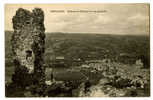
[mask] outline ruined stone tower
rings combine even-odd
[[[15,72],[12,77],[12,81],[21,86],[25,87],[28,85],[38,85],[40,88],[43,83],[44,85],[45,77],[43,63],[43,55],[45,51],[45,36],[44,17],[44,12],[39,8],[34,8],[31,13],[30,11],[20,8],[16,11],[16,14],[12,19],[13,26],[14,32],[12,36],[12,40],[11,41],[12,45],[12,49],[14,57],[13,62],[14,60]]]

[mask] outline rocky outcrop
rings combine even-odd
[[[17,84],[20,86],[25,87],[29,85],[36,85],[40,88],[44,84],[45,80],[45,74],[44,72],[45,70],[43,66],[43,55],[45,51],[45,36],[44,17],[44,12],[39,8],[34,8],[31,13],[30,11],[20,8],[16,11],[16,15],[12,18],[12,20],[14,32],[12,36],[12,40],[11,41],[12,45],[12,49],[14,57],[13,62],[14,60],[15,72],[12,77],[13,82]]]

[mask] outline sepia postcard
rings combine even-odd
[[[4,12],[5,18],[5,88],[5,96],[8,97],[150,97],[150,30],[150,3],[115,3],[83,4],[78,4],[5,4],[5,8]]]

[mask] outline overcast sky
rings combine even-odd
[[[128,34],[133,35],[131,34],[144,35],[148,35],[149,33],[149,5],[147,4],[54,4],[50,5],[6,5],[5,8],[5,30],[13,30],[12,27],[12,18],[15,14],[17,9],[21,7],[26,9],[31,10],[36,7],[39,7],[43,9],[45,13],[45,24],[46,32],[58,32],[79,33],[89,33],[110,34],[122,34],[120,35]],[[103,11],[100,13],[96,13],[92,12],[86,13],[82,13],[78,12],[74,13],[67,13],[68,10],[75,10],[98,11]],[[50,12],[54,10],[63,10],[66,12],[64,13],[56,13]]]

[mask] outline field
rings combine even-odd
[[[71,95],[67,95],[70,91],[67,91],[67,94],[63,95],[59,94],[56,95],[51,92],[48,92],[49,96],[107,96],[111,97],[126,96],[139,96],[141,97],[146,96],[150,96],[150,41],[149,36],[141,36],[115,35],[111,35],[105,34],[107,35],[93,34],[86,34],[72,33],[74,34],[66,33],[46,33],[46,47],[44,57],[45,65],[49,68],[53,68],[53,73],[55,80],[60,81],[68,82],[72,80],[79,80],[79,81],[72,83],[75,88],[71,91]],[[6,30],[5,35],[5,79],[6,85],[11,83],[11,77],[14,71],[12,59],[13,59],[11,49],[11,36],[12,32]],[[67,66],[62,68],[52,67],[52,63],[58,55],[64,57],[65,62]],[[140,59],[141,59],[141,63],[134,63]],[[85,85],[87,84],[86,79],[90,85]],[[83,92],[85,88],[86,92]],[[66,93],[66,91],[63,92]],[[62,83],[65,84],[67,83]]]

